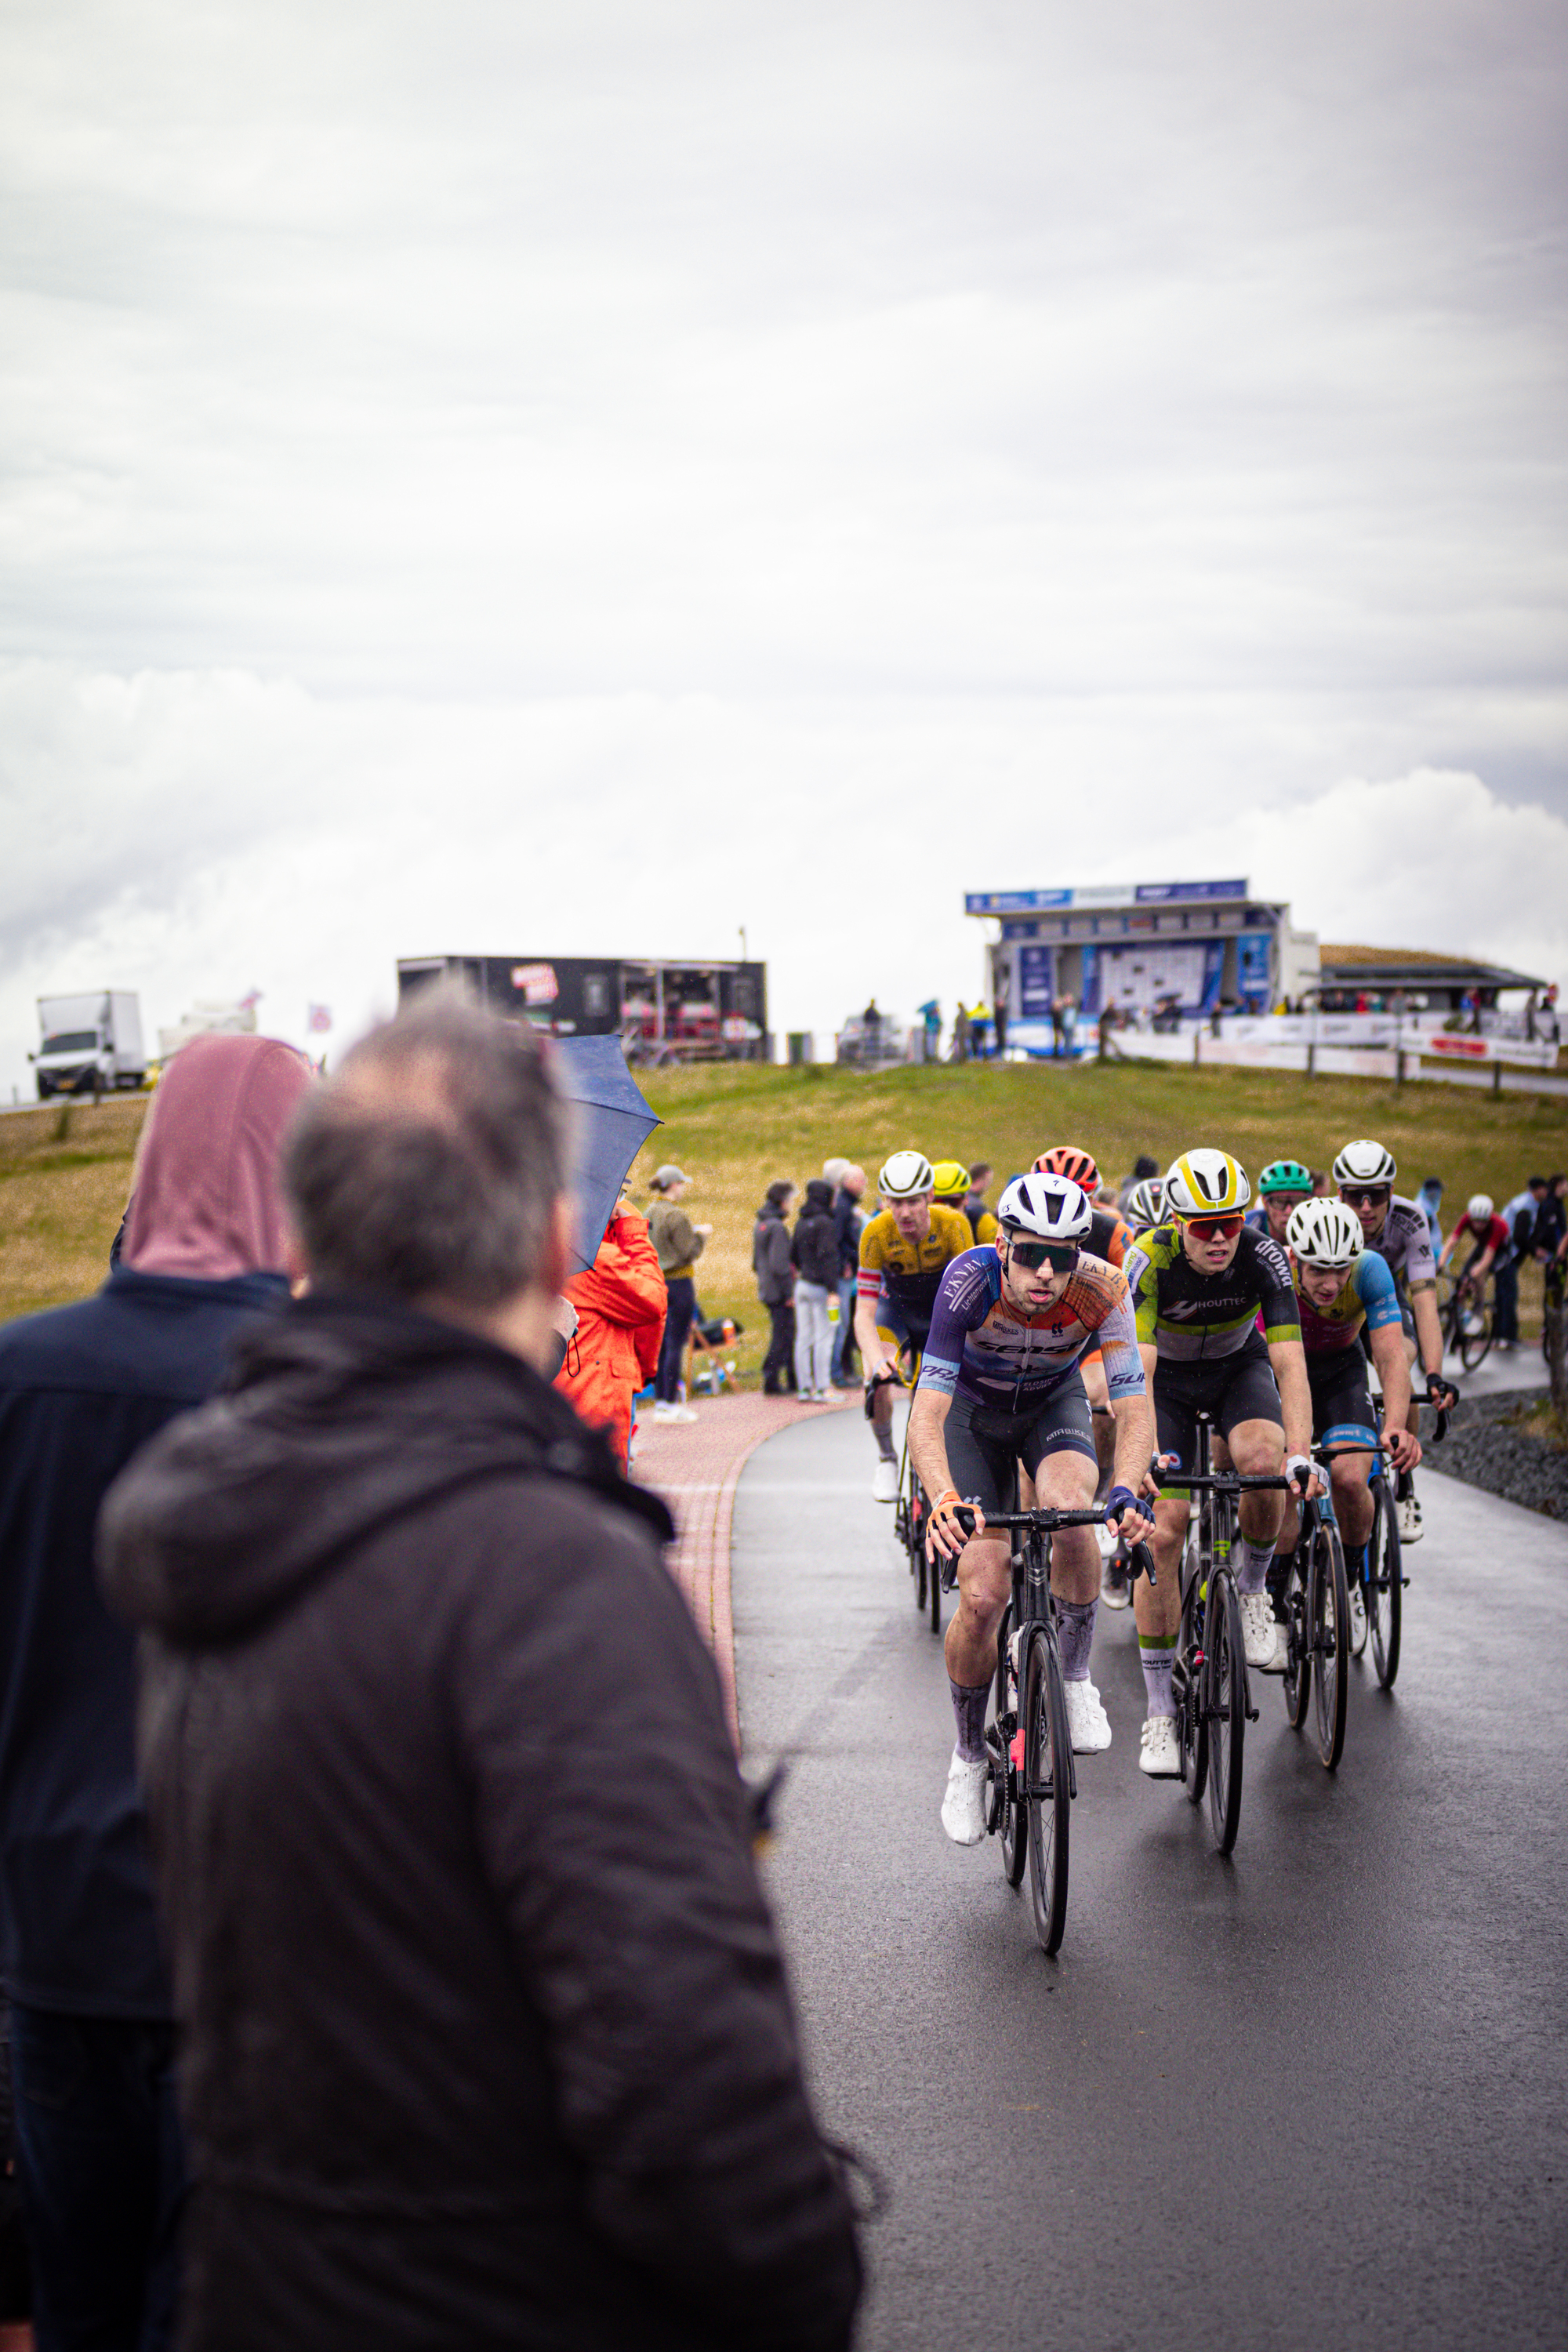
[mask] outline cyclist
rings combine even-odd
[[[1419,1360],[1426,1375],[1428,1394],[1437,1401],[1458,1402],[1458,1391],[1442,1377],[1443,1344],[1436,1298],[1436,1276],[1427,1217],[1418,1204],[1393,1192],[1397,1168],[1393,1156],[1377,1141],[1364,1138],[1347,1144],[1334,1159],[1332,1172],[1340,1198],[1358,1214],[1365,1245],[1384,1258],[1393,1274],[1400,1304],[1407,1362]],[[1421,1507],[1410,1473],[1397,1475],[1400,1536],[1405,1545],[1418,1541],[1422,1534]],[[1419,1407],[1413,1398],[1405,1423],[1413,1435],[1419,1434]]]
[[[1143,1179],[1134,1185],[1126,1197],[1125,1218],[1131,1233],[1134,1235],[1151,1229],[1162,1222],[1163,1215],[1163,1182],[1160,1177]]]
[[[1509,1223],[1496,1213],[1492,1197],[1479,1192],[1469,1199],[1465,1213],[1459,1218],[1445,1242],[1436,1262],[1439,1272],[1447,1267],[1459,1246],[1469,1244],[1469,1253],[1459,1276],[1461,1286],[1470,1289],[1479,1299],[1483,1295],[1486,1278],[1500,1255],[1506,1255],[1512,1244]]]
[[[984,1721],[1001,1617],[1010,1594],[1010,1537],[984,1530],[984,1513],[1012,1508],[1020,1460],[1045,1507],[1088,1509],[1095,1494],[1096,1470],[1090,1416],[1079,1363],[1087,1346],[1100,1340],[1117,1414],[1116,1483],[1104,1507],[1131,1541],[1144,1538],[1151,1524],[1135,1497],[1148,1474],[1152,1432],[1125,1278],[1084,1249],[1094,1213],[1081,1188],[1062,1177],[1031,1173],[1010,1181],[999,1202],[999,1239],[964,1254],[942,1276],[911,1412],[910,1444],[916,1468],[931,1497],[930,1539],[933,1551],[959,1561],[960,1604],[947,1630],[945,1654],[958,1735],[942,1809],[942,1826],[954,1843],[974,1844],[984,1835]],[[1099,1583],[1099,1562],[1091,1528],[1060,1529],[1052,1545],[1052,1577],[1069,1729],[1075,1750],[1092,1753],[1110,1746],[1110,1726],[1089,1675]],[[976,1534],[967,1544],[954,1516],[963,1499],[976,1507]]]
[[[1194,1459],[1197,1410],[1209,1412],[1217,1431],[1215,1463],[1251,1475],[1289,1475],[1298,1493],[1321,1490],[1310,1459],[1311,1404],[1290,1267],[1279,1244],[1243,1223],[1251,1187],[1241,1166],[1225,1151],[1202,1147],[1181,1155],[1164,1177],[1165,1221],[1133,1241],[1125,1262],[1143,1361],[1152,1391],[1160,1454],[1178,1471]],[[1155,1507],[1157,1587],[1139,1584],[1134,1601],[1149,1708],[1139,1761],[1152,1778],[1180,1774],[1170,1675],[1181,1621],[1179,1566],[1189,1523],[1189,1495],[1177,1477],[1168,1477]],[[1265,1585],[1282,1515],[1283,1495],[1267,1488],[1244,1494],[1238,1507],[1239,1534],[1234,1555],[1247,1664],[1267,1672],[1283,1672],[1288,1659]]]
[[[879,1174],[879,1210],[860,1234],[855,1328],[856,1343],[861,1350],[878,1454],[873,1490],[876,1499],[891,1504],[898,1496],[898,1462],[892,1438],[892,1391],[900,1383],[900,1355],[916,1359],[923,1347],[939,1284],[946,1265],[973,1244],[967,1219],[954,1210],[933,1203],[933,1169],[921,1152],[909,1149],[890,1155]]]
[[[1395,1471],[1412,1471],[1421,1460],[1421,1443],[1405,1426],[1410,1397],[1410,1377],[1394,1277],[1382,1255],[1366,1248],[1358,1215],[1343,1202],[1315,1197],[1297,1207],[1289,1223],[1288,1247],[1300,1308],[1316,1442],[1329,1446],[1363,1443],[1365,1450],[1336,1454],[1330,1465],[1331,1491],[1346,1557],[1353,1617],[1364,1613],[1363,1583],[1374,1510],[1368,1481],[1379,1433],[1368,1388],[1365,1352],[1357,1343],[1363,1332],[1383,1388],[1383,1426]],[[1296,1502],[1288,1498],[1270,1586],[1278,1606],[1285,1588],[1299,1524]]]
[[[1079,1185],[1091,1202],[1092,1222],[1084,1246],[1089,1255],[1119,1268],[1122,1264],[1131,1232],[1116,1211],[1094,1205],[1101,1179],[1092,1154],[1081,1147],[1058,1145],[1040,1154],[1034,1163],[1034,1172],[1059,1175]],[[1091,1411],[1100,1494],[1108,1489],[1115,1444],[1105,1372],[1098,1345],[1089,1346],[1079,1364]],[[1109,1540],[1101,1548],[1103,1558],[1101,1597],[1110,1608],[1126,1608],[1131,1598],[1123,1551]]]
[[[957,1160],[946,1160],[934,1164],[934,1204],[951,1209],[963,1215],[970,1229],[972,1242],[987,1242],[994,1239],[998,1222],[982,1198],[973,1194],[972,1173]]]
[[[1267,1232],[1275,1242],[1284,1247],[1289,1217],[1297,1206],[1313,1196],[1312,1171],[1297,1160],[1282,1159],[1270,1163],[1262,1171],[1258,1181],[1259,1204],[1247,1213],[1247,1225],[1256,1230]]]

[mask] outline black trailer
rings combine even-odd
[[[473,998],[500,1014],[559,1035],[619,1034],[626,1045],[628,1060],[654,1063],[674,1060],[768,1059],[765,963],[514,955],[491,957],[447,955],[398,960],[399,1003],[424,987],[447,977],[459,980]]]

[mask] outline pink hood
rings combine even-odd
[[[301,1055],[281,1042],[248,1035],[208,1034],[193,1038],[170,1063],[154,1096],[140,1154],[121,1262],[132,1271],[211,1280],[226,1280],[255,1271],[282,1272],[286,1223],[279,1171],[281,1142],[293,1114],[312,1081]]]

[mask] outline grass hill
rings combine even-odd
[[[690,1213],[716,1228],[700,1268],[700,1296],[708,1311],[733,1313],[748,1328],[737,1356],[742,1370],[755,1368],[766,1323],[751,1275],[751,1223],[768,1182],[780,1176],[803,1183],[833,1153],[858,1160],[871,1177],[891,1150],[915,1144],[933,1158],[989,1159],[1003,1180],[1057,1140],[1088,1145],[1107,1174],[1120,1179],[1141,1150],[1165,1165],[1182,1148],[1209,1142],[1233,1150],[1254,1176],[1268,1160],[1287,1153],[1324,1168],[1346,1139],[1372,1133],[1394,1151],[1403,1190],[1436,1172],[1447,1185],[1445,1225],[1477,1189],[1503,1201],[1532,1172],[1568,1165],[1568,1107],[1556,1097],[1489,1094],[1437,1085],[1377,1086],[1347,1077],[1092,1063],[1082,1065],[957,1065],[902,1068],[869,1076],[825,1065],[792,1069],[727,1064],[649,1075],[642,1083],[663,1120],[634,1171],[634,1194],[646,1200],[646,1178],[661,1160],[675,1160],[694,1181]],[[132,1156],[146,1103],[140,1097],[22,1112],[0,1118],[0,1318],[84,1296],[98,1286],[131,1183]],[[1526,1281],[1525,1308],[1539,1306],[1539,1285]]]

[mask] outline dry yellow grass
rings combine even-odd
[[[130,1191],[135,1145],[148,1100],[138,1097],[45,1108],[0,1118],[0,1319],[33,1312],[89,1295],[104,1279],[109,1254]]]

